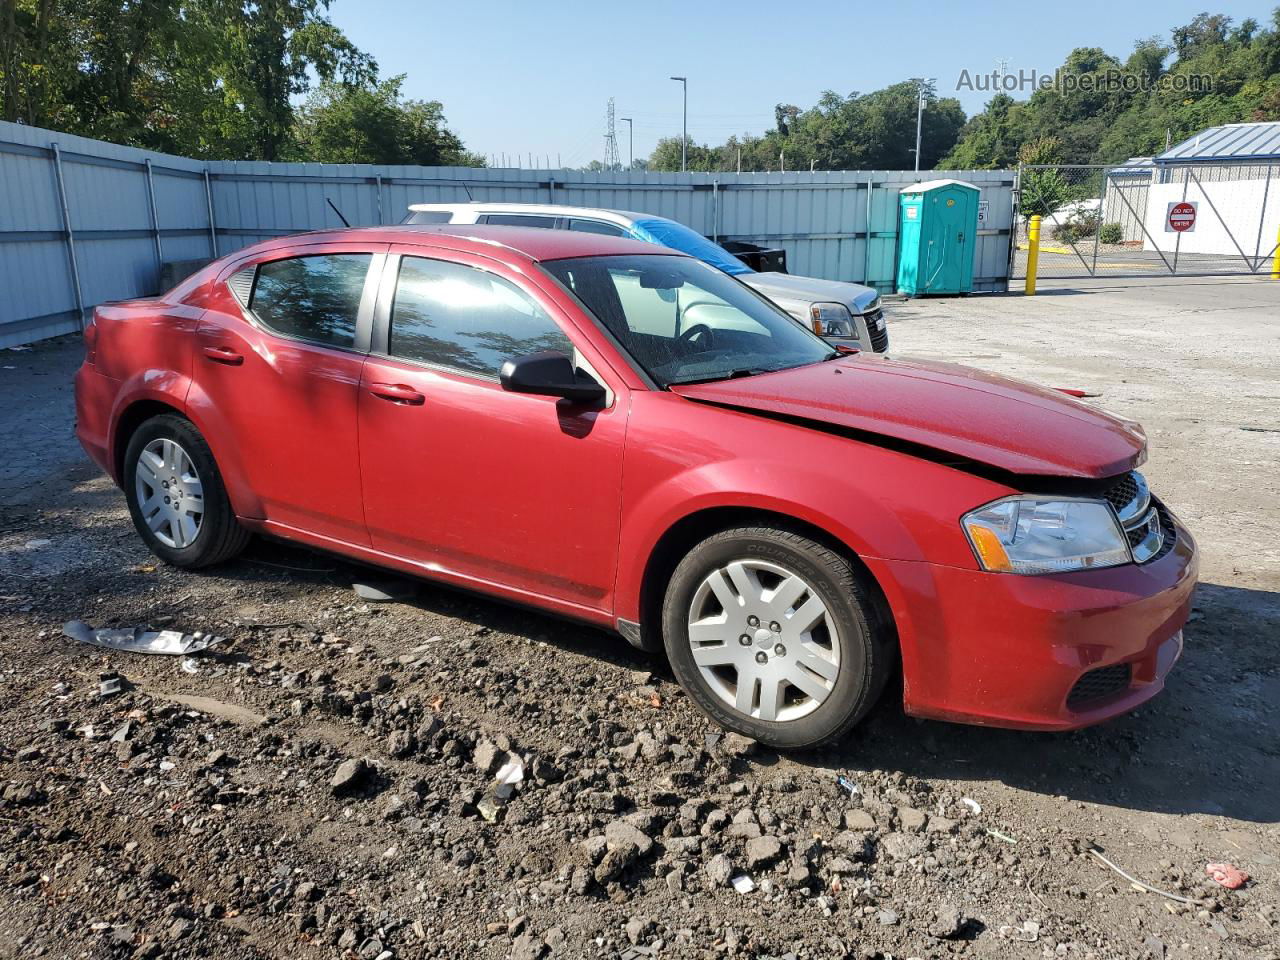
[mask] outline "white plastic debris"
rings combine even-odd
[[[201,672],[198,659],[192,657],[184,657],[180,663],[180,667],[183,672],[193,674],[198,674]]]
[[[961,802],[966,806],[976,815],[982,813],[982,806],[975,800],[968,797],[961,798]]]
[[[503,785],[511,785],[521,782],[524,777],[524,764],[520,757],[509,753],[507,762],[500,767],[495,776],[496,781]]]
[[[1036,942],[1039,934],[1039,923],[1033,920],[1028,920],[1019,926],[1003,925],[998,928],[999,935],[1004,938],[1026,942]]]
[[[167,772],[176,768],[176,762],[166,760],[160,762],[158,766],[161,771]]]
[[[756,885],[750,876],[743,874],[735,877],[731,879],[731,883],[735,890],[741,894],[745,894],[754,890]]]

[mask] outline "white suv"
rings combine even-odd
[[[879,295],[872,288],[855,283],[819,279],[772,272],[756,272],[719,245],[678,222],[644,213],[544,204],[468,202],[411,204],[405,224],[451,223],[458,224],[476,223],[563,229],[627,237],[676,249],[729,273],[833,343],[884,353],[888,346],[888,334]]]

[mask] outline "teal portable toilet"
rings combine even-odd
[[[913,296],[968,293],[972,291],[980,190],[975,185],[952,179],[938,179],[913,184],[900,190],[899,255],[897,278],[897,292]]]

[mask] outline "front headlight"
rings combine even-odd
[[[811,305],[810,312],[814,332],[821,336],[855,337],[851,312],[843,303],[816,303]]]
[[[1032,496],[1016,496],[994,502],[964,515],[961,522],[981,566],[987,571],[1026,574],[1041,574],[1107,567],[1128,563],[1132,560],[1127,541],[1109,505],[1101,501],[1083,500],[1057,500]]]

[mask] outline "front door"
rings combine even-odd
[[[453,253],[447,261],[417,255],[419,248],[408,247],[388,258],[378,299],[372,353],[364,368],[359,399],[360,458],[367,521],[374,547],[458,579],[555,599],[572,606],[607,611],[615,572],[626,412],[611,370],[591,370],[610,390],[608,404],[596,410],[554,398],[506,392],[497,377],[504,360],[543,350],[560,350],[584,364],[557,306],[503,264]]]
[[[214,442],[222,446],[226,468],[235,470],[255,496],[263,519],[341,541],[368,544],[362,508],[356,428],[358,393],[376,286],[370,282],[365,300],[366,279],[383,261],[384,244],[373,254],[368,246],[318,245],[296,254],[243,267],[217,293],[198,327],[190,403]]]

